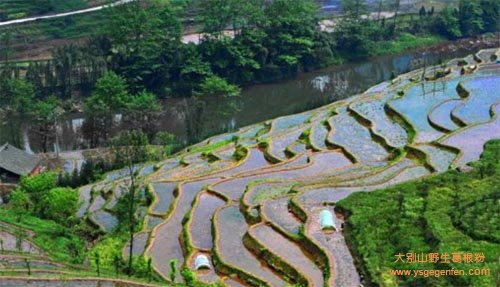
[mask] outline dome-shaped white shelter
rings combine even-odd
[[[324,209],[326,210],[322,210],[319,215],[319,222],[322,230],[335,230],[337,229],[333,215],[331,211]]]
[[[194,265],[196,270],[205,269],[210,269],[211,267],[210,262],[207,256],[202,254],[200,254],[195,258],[195,262]]]

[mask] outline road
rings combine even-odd
[[[109,4],[94,7],[85,9],[68,12],[51,15],[38,16],[34,17],[19,19],[2,22],[0,22],[0,26],[5,26],[24,23],[36,21],[40,20],[56,18],[74,15],[87,13],[97,11],[111,6],[115,6],[124,4],[135,1],[136,0],[120,0],[108,5]]]

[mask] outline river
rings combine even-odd
[[[185,99],[173,98],[162,101],[164,111],[148,122],[133,123],[127,119],[126,115],[114,115],[105,133],[107,137],[115,135],[120,131],[141,127],[152,133],[159,131],[166,131],[175,135],[178,140],[184,144],[196,142],[208,136],[234,130],[240,127],[260,122],[281,116],[300,112],[321,106],[357,94],[378,83],[390,79],[391,74],[398,75],[426,65],[435,65],[453,58],[465,56],[482,48],[489,47],[492,43],[474,42],[469,40],[456,43],[445,43],[424,51],[423,50],[409,51],[399,55],[390,55],[373,58],[364,62],[339,65],[308,73],[300,74],[294,78],[269,84],[254,85],[243,89],[241,96],[236,99],[216,98],[199,99],[189,98]],[[11,118],[7,123],[0,126],[0,142],[14,142],[23,147],[28,151],[41,152],[44,148],[48,151],[54,151],[56,137],[51,134],[47,140],[41,136],[33,122],[21,122]],[[91,137],[95,137],[95,133],[104,131],[93,131],[88,127],[82,114],[75,113],[66,115],[57,128],[59,151],[66,151],[91,148]],[[104,145],[104,140],[102,135],[97,145]],[[11,127],[20,127],[13,132]]]

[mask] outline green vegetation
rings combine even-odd
[[[22,18],[29,16],[41,15],[51,13],[58,13],[86,8],[88,0],[67,0],[63,1],[53,0],[3,0],[0,4],[0,21]]]
[[[205,145],[191,148],[188,148],[188,152],[191,154],[196,153],[203,153],[207,154],[211,152],[232,142],[234,142],[238,139],[236,137],[232,137],[234,138],[231,138],[219,141],[212,144]]]
[[[69,188],[59,188],[56,186],[57,182],[57,173],[53,172],[47,172],[34,176],[25,176],[21,178],[21,182],[12,193],[10,197],[10,203],[11,211],[18,215],[19,221],[26,214],[31,214],[39,217],[43,219],[53,220],[59,224],[64,225],[68,227],[75,223],[74,215],[78,208],[78,202],[79,196],[77,191]]]
[[[307,71],[350,60],[356,60],[387,53],[398,53],[406,49],[422,47],[448,39],[473,36],[498,30],[498,2],[490,0],[460,1],[458,8],[447,8],[436,14],[431,7],[423,7],[419,14],[400,14],[398,5],[383,8],[395,12],[396,17],[379,20],[362,17],[366,10],[366,1],[343,1],[345,17],[334,19],[335,27],[333,32],[321,31],[318,26],[320,18],[313,0],[279,1],[250,0],[245,2],[212,0],[196,2],[196,22],[201,33],[199,45],[182,43],[183,18],[192,7],[185,1],[153,1],[141,0],[92,13],[42,21],[25,25],[0,27],[0,57],[3,62],[0,68],[0,106],[5,117],[27,119],[37,117],[41,119],[39,129],[46,144],[42,149],[47,150],[54,133],[54,125],[62,113],[84,103],[86,120],[83,129],[90,132],[90,147],[102,146],[107,143],[112,112],[125,115],[125,119],[147,134],[150,142],[154,141],[155,129],[154,120],[160,108],[156,100],[171,97],[195,97],[189,108],[189,114],[200,115],[206,108],[206,98],[221,97],[225,99],[217,111],[224,117],[229,117],[240,109],[236,101],[241,85],[272,81],[293,76],[302,71]],[[52,50],[52,60],[16,63],[9,63],[13,53],[29,39],[83,39],[88,39]],[[188,142],[195,142],[206,136],[199,126],[200,119],[193,115],[188,125]],[[44,106],[40,103],[45,113],[27,110],[31,102],[49,102]],[[22,145],[18,127],[12,127],[11,136],[16,146]]]
[[[374,48],[373,55],[381,55],[389,53],[394,54],[400,53],[406,50],[430,46],[434,44],[438,43],[444,40],[443,36],[436,35],[420,36],[416,36],[409,33],[402,33],[397,39],[388,41],[383,41],[377,44]]]
[[[144,256],[133,257],[134,235],[143,231],[143,213],[152,201],[137,167],[138,162],[161,159],[148,145],[155,140],[165,145],[164,153],[171,153],[174,139],[168,134],[156,134],[151,125],[160,109],[158,99],[172,97],[192,97],[195,114],[201,114],[206,97],[237,98],[241,92],[239,86],[283,78],[334,63],[429,45],[445,38],[451,39],[496,31],[498,23],[495,1],[462,1],[457,10],[446,9],[440,14],[421,8],[419,15],[399,15],[399,3],[393,8],[397,17],[387,20],[372,20],[361,17],[366,12],[365,1],[344,1],[345,14],[332,33],[319,31],[317,10],[311,0],[248,0],[208,0],[199,2],[202,37],[199,44],[182,44],[181,6],[178,1],[138,1],[102,12],[103,19],[89,24],[103,23],[96,36],[76,46],[67,46],[54,51],[52,60],[32,63],[25,69],[10,63],[12,30],[1,34],[3,64],[0,73],[0,104],[2,117],[36,118],[47,147],[62,112],[82,107],[85,117],[85,128],[93,131],[91,147],[109,144],[110,160],[87,161],[81,171],[70,174],[43,173],[37,176],[24,177],[0,210],[1,220],[34,232],[33,241],[53,258],[67,263],[82,264],[88,261],[98,275],[114,273],[153,280],[152,259]],[[340,202],[338,206],[347,212],[347,234],[369,283],[386,286],[409,285],[430,286],[487,286],[500,283],[494,277],[393,277],[387,271],[403,267],[393,259],[396,254],[437,252],[444,253],[484,251],[485,264],[470,264],[476,269],[487,265],[493,275],[499,271],[498,201],[500,197],[497,156],[500,150],[500,142],[490,143],[481,161],[475,165],[475,170],[466,174],[451,171],[440,176],[369,193],[360,193]],[[107,201],[97,210],[116,217],[119,225],[106,236],[88,211],[82,218],[76,218],[79,196],[73,187],[101,179],[104,172],[119,167],[128,180],[118,181],[109,176],[110,186],[89,190],[91,202]],[[199,152],[209,161],[220,160],[216,151],[239,140],[235,136],[193,147],[179,156],[180,167],[158,166],[154,180],[169,181],[170,171],[185,182],[203,173],[205,169],[196,170],[197,164],[183,164],[183,156]],[[330,277],[328,252],[318,246],[302,226],[298,235],[291,235],[276,225],[275,231],[283,233],[314,256],[326,279]],[[239,267],[229,266],[218,253],[218,214],[213,219],[215,244],[211,258],[219,274],[235,274],[246,281],[262,286],[265,281]],[[72,17],[43,23],[39,25],[51,36],[74,38],[90,34],[88,30],[78,31]],[[115,138],[107,138],[115,115],[124,114],[124,122],[132,122],[140,131],[126,132]],[[268,200],[290,192],[293,183],[269,188],[255,197],[256,201]],[[265,150],[265,156],[274,162],[287,162],[289,158],[278,159],[269,152],[274,146],[272,136],[260,138],[258,146]],[[460,264],[453,263],[427,263],[411,265],[409,269],[460,269]],[[292,199],[287,208],[304,222],[311,213]],[[171,272],[162,275],[176,282],[178,258],[167,262]],[[181,272],[188,286],[199,286],[192,271],[185,269]],[[187,207],[189,196],[207,187],[182,193],[179,186],[176,196]],[[237,146],[232,159],[240,161],[248,156],[249,148]],[[122,194],[113,207],[109,207],[111,188],[121,188]],[[264,168],[260,176],[283,171],[283,164]],[[349,136],[352,120],[332,128]],[[178,243],[178,234],[162,234],[150,234]],[[310,145],[308,126],[297,143]],[[226,116],[239,109],[231,103],[220,111]],[[300,177],[302,166],[289,167],[291,177]],[[60,35],[54,22],[72,27]],[[424,163],[426,156],[412,148],[407,148],[407,152],[417,153]],[[172,204],[168,213],[186,211]],[[224,179],[237,179],[238,174],[225,173]],[[257,255],[266,248],[257,245],[252,252]],[[217,165],[210,165],[210,174],[218,174]],[[248,212],[253,219],[258,211],[257,207]],[[377,137],[364,137],[365,145]],[[409,128],[410,143],[416,132]],[[19,132],[21,127],[11,127],[11,133]],[[255,173],[259,166],[247,169]],[[267,267],[257,264],[256,270]],[[394,154],[403,156],[402,149]],[[328,171],[320,166],[319,173]],[[189,239],[187,232],[181,240]]]
[[[86,255],[85,250],[86,240],[77,234],[78,229],[82,231],[81,226],[74,226],[73,229],[51,220],[43,219],[35,215],[25,212],[20,217],[18,212],[13,208],[0,208],[0,216],[3,222],[6,222],[23,229],[23,231],[33,231],[34,235],[31,240],[46,253],[55,260],[68,263],[77,264],[82,263]],[[23,238],[27,238],[26,234]]]
[[[498,229],[500,231],[498,203],[500,196],[500,166],[498,160],[500,149],[500,140],[488,143],[480,161],[473,164],[474,170],[468,173],[452,171],[430,178],[398,185],[387,189],[366,193],[357,193],[339,202],[338,207],[347,213],[346,229],[347,237],[362,269],[371,283],[383,286],[404,286],[408,285],[437,286],[494,286],[500,283],[494,274],[498,274],[500,266],[498,262],[499,252]],[[456,252],[463,253],[484,253],[484,263],[430,262],[414,264],[395,262],[396,254],[417,253],[446,253],[450,255]],[[424,277],[402,276],[396,277],[389,274],[389,269],[452,269],[464,269],[467,274],[469,268],[490,268],[492,276],[458,276]]]
[[[68,220],[68,218],[72,217],[76,211],[78,206],[79,197],[79,193],[75,190],[68,188],[54,188],[49,191],[42,199],[41,203],[40,203],[43,207],[43,214],[45,218],[51,219],[57,222],[63,222]]]

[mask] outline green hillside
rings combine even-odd
[[[473,164],[474,170],[468,173],[453,171],[427,179],[401,184],[397,186],[368,193],[357,193],[338,203],[339,207],[347,212],[346,229],[346,239],[357,258],[358,264],[373,284],[380,286],[497,286],[500,282],[495,274],[499,275],[500,239],[500,163],[498,159],[500,152],[500,140],[488,143],[480,161]],[[429,262],[412,264],[406,262],[406,253],[439,253],[440,261],[433,263]],[[415,270],[449,270],[453,268],[465,271],[466,276],[417,276],[413,277]],[[443,254],[447,254],[451,257],[455,253],[460,253],[461,262],[444,263]],[[408,269],[412,271],[411,276],[392,276],[389,270]],[[405,254],[404,263],[400,261],[396,262],[396,254]],[[472,262],[464,261],[464,255],[473,253]],[[473,276],[468,274],[470,269],[481,274]],[[484,261],[479,254],[484,254]]]

